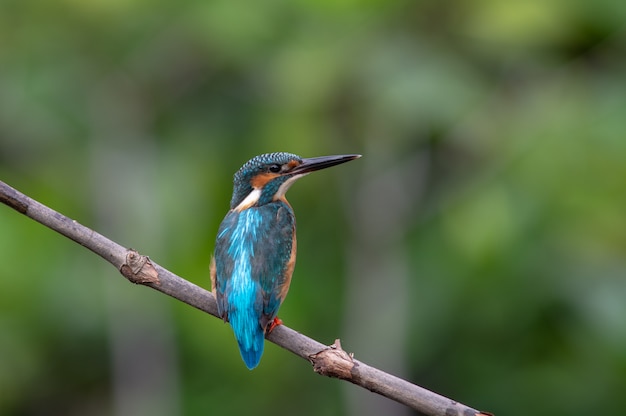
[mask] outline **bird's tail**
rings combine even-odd
[[[259,323],[258,317],[253,311],[241,310],[233,310],[229,316],[229,320],[237,341],[242,358],[248,369],[252,370],[259,364],[264,348],[264,332]]]

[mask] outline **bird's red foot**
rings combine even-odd
[[[266,334],[268,334],[272,332],[276,326],[284,324],[283,323],[283,321],[277,317],[275,317],[269,324],[267,329]]]

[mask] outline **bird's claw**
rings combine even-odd
[[[283,321],[277,317],[275,317],[269,324],[267,330],[266,329],[266,334],[270,334],[274,329],[275,327],[279,325],[283,325]]]

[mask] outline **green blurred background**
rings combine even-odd
[[[626,405],[626,5],[618,0],[438,1],[389,0],[203,1],[92,0],[0,1],[0,178],[28,195],[128,247],[133,247],[197,285],[209,288],[208,266],[217,227],[228,207],[234,170],[255,154],[284,150],[307,156],[362,152],[363,159],[306,177],[289,192],[298,218],[299,256],[291,292],[280,313],[286,324],[329,345],[336,337],[361,360],[474,407],[509,416],[620,414]],[[0,207],[0,415],[179,415],[236,414],[281,415],[409,415],[405,408],[351,385],[314,375],[308,363],[269,343],[259,368],[251,372],[244,367],[228,325],[149,289],[128,284],[110,266],[86,250],[5,207]]]

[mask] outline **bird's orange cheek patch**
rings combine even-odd
[[[300,165],[301,163],[296,160],[292,160],[287,163],[287,164],[290,170]]]
[[[267,172],[269,173],[263,173],[255,176],[251,181],[251,185],[252,187],[257,189],[261,189],[269,182],[273,179],[279,176],[281,176],[277,174]]]

